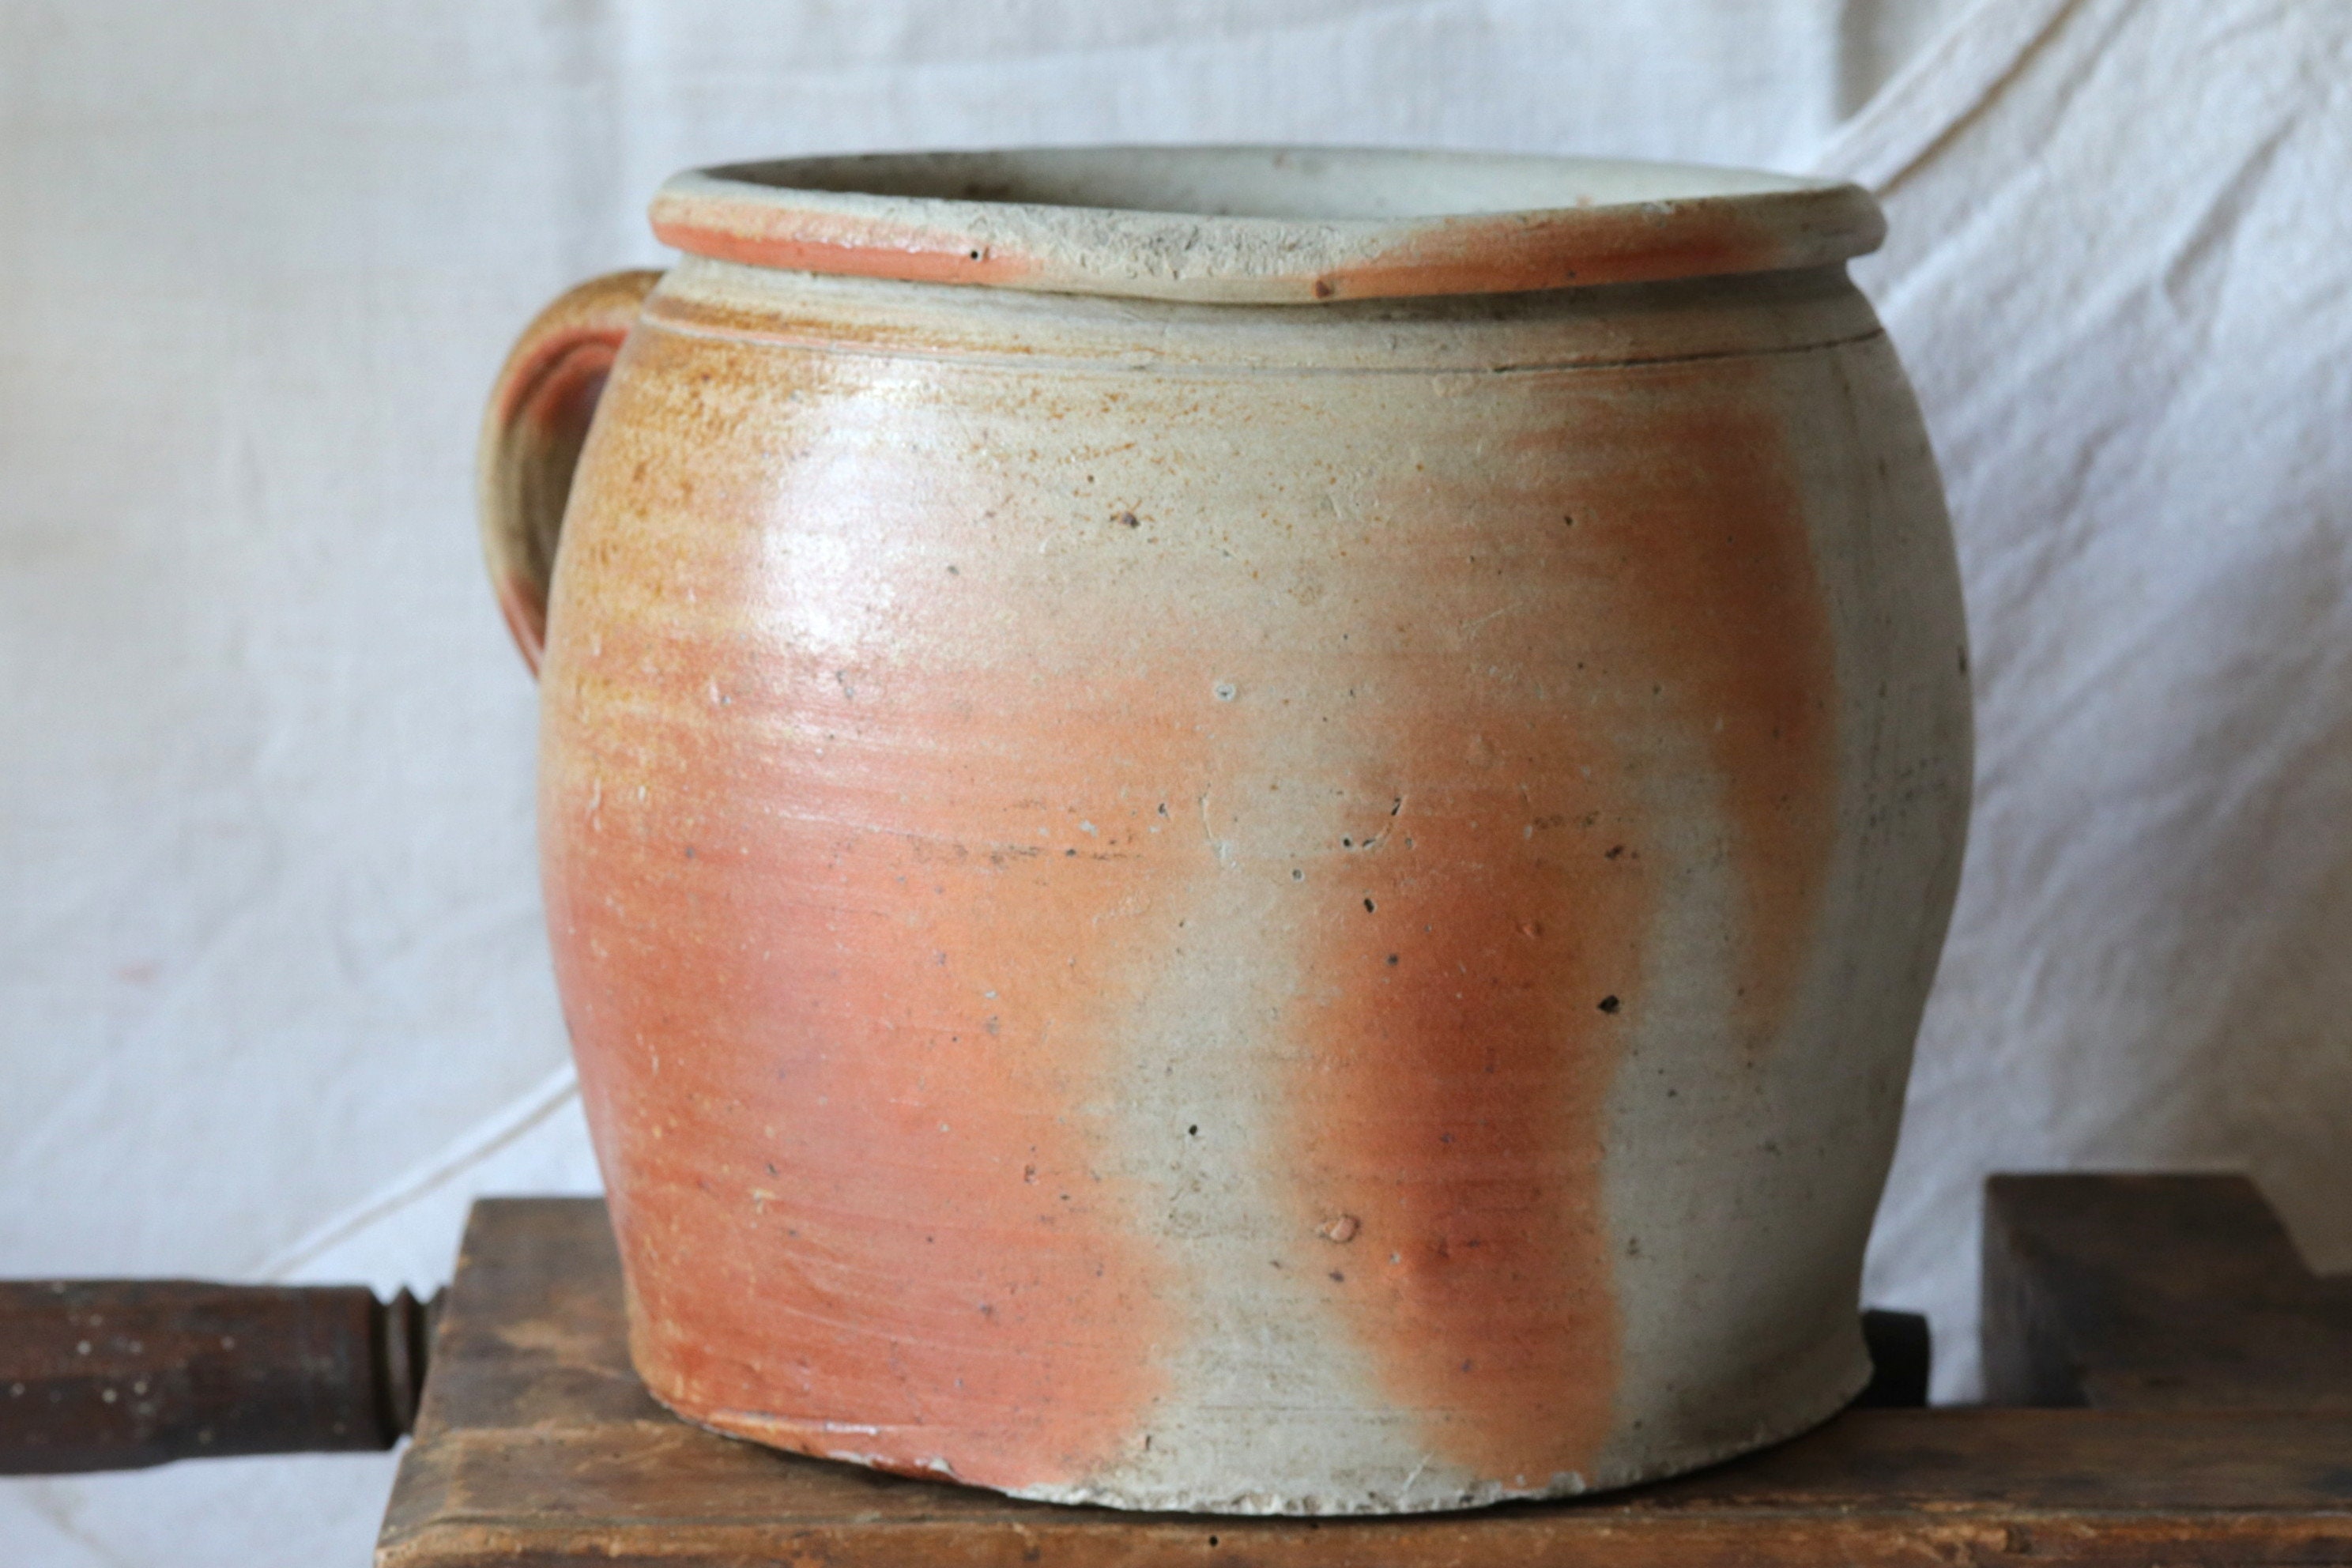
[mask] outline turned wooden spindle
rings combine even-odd
[[[0,1281],[0,1474],[27,1474],[136,1468],[191,1457],[387,1449],[414,1426],[437,1302],[421,1304],[406,1289],[383,1302],[363,1286],[242,1286],[188,1280]]]

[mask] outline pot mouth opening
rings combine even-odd
[[[665,184],[651,209],[656,236],[688,253],[752,266],[1014,289],[1242,303],[1285,303],[1423,294],[1503,292],[1778,269],[1832,263],[1875,247],[1885,226],[1870,195],[1849,184],[1749,171],[1622,160],[1354,148],[1203,146],[1056,148],[824,157],[741,163],[687,173]]]

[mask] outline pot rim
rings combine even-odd
[[[833,156],[738,163],[681,173],[661,186],[649,213],[658,239],[689,254],[756,267],[937,283],[1216,303],[1313,303],[1389,297],[1497,293],[1758,272],[1832,264],[1876,248],[1885,223],[1871,195],[1846,182],[1684,163],[1386,148],[1204,145],[1072,147]]]

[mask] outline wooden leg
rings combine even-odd
[[[2271,1208],[2250,1181],[2238,1175],[1993,1175],[1987,1184],[1983,1241],[1981,1339],[1986,1400],[1996,1405],[2140,1409],[2256,1408],[2284,1411],[2352,1408],[2352,1279],[2320,1279],[2310,1272]]]

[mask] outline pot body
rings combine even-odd
[[[635,1360],[654,1394],[694,1422],[788,1448],[1060,1500],[1234,1511],[1409,1511],[1617,1485],[1717,1460],[1826,1417],[1864,1383],[1858,1272],[1958,869],[1970,772],[1965,648],[1952,546],[1927,443],[1894,353],[1840,267],[1511,296],[1276,308],[1142,303],[801,274],[691,258],[656,288],[610,374],[564,512],[543,673],[541,837],[559,979],[625,1266]]]

